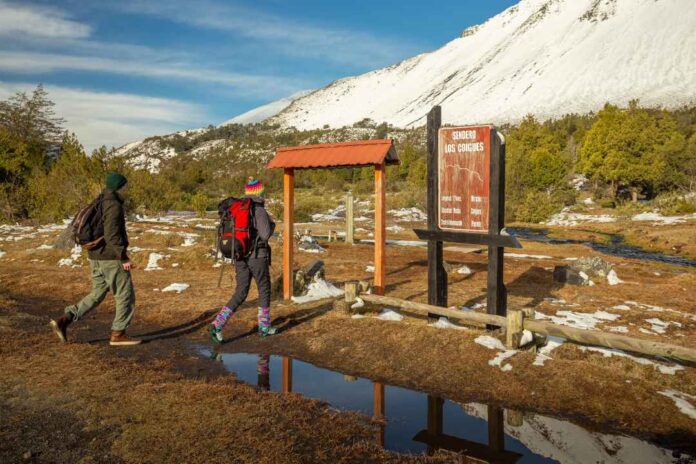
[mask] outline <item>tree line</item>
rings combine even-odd
[[[32,92],[19,92],[0,103],[0,218],[2,222],[32,220],[43,222],[63,219],[91,200],[102,188],[105,173],[114,169],[129,177],[128,207],[130,211],[157,214],[171,209],[204,211],[214,207],[222,197],[241,193],[245,179],[253,175],[263,180],[270,195],[281,195],[282,173],[263,169],[278,146],[372,138],[395,137],[401,165],[389,167],[387,173],[390,207],[425,207],[426,169],[425,128],[400,129],[366,119],[346,128],[300,131],[261,124],[214,127],[190,134],[155,137],[147,140],[176,151],[177,156],[161,161],[157,173],[135,167],[103,146],[88,155],[75,135],[65,131],[65,121],[54,113],[54,105],[41,85]],[[575,204],[578,192],[569,182],[581,174],[588,180],[590,193],[603,207],[615,207],[642,201],[653,201],[672,213],[696,212],[693,193],[696,189],[696,106],[667,110],[640,107],[638,100],[624,108],[608,104],[598,112],[582,115],[572,114],[543,122],[529,115],[517,124],[499,127],[507,139],[506,166],[506,214],[508,221],[539,222],[566,206]],[[327,209],[326,195],[351,190],[358,195],[367,196],[373,192],[373,176],[371,168],[304,171],[297,173],[296,186],[307,193],[298,204],[299,217],[307,219],[309,214]],[[195,148],[212,141],[223,141],[210,147],[205,156],[196,155]]]

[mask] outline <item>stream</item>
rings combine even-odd
[[[360,412],[377,419],[380,425],[375,440],[388,450],[405,453],[430,454],[440,448],[460,453],[477,461],[496,463],[585,463],[591,462],[636,464],[643,463],[696,463],[692,457],[634,437],[588,430],[568,421],[552,417],[477,403],[462,404],[422,392],[383,384],[315,366],[309,363],[275,355],[221,352],[199,344],[196,349],[199,354],[220,363],[239,380],[263,390],[277,392],[296,392],[308,397],[324,401],[337,410]]]
[[[609,243],[603,243],[588,240],[566,239],[550,237],[548,229],[534,228],[512,227],[506,229],[510,235],[514,235],[520,239],[525,240],[557,245],[572,244],[578,244],[587,246],[594,250],[605,254],[634,259],[652,261],[683,266],[696,267],[696,261],[688,258],[666,254],[659,252],[649,251],[639,247],[625,244],[623,235],[616,234],[601,234],[609,237]]]

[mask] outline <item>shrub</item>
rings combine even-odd
[[[537,223],[545,221],[552,215],[557,212],[562,208],[563,204],[546,193],[536,191],[532,191],[527,194],[523,202],[518,205],[515,211],[515,219],[519,221]]]
[[[661,213],[668,216],[689,214],[696,213],[696,197],[693,196],[687,197],[675,194],[666,194],[659,197],[655,200],[655,204]]]

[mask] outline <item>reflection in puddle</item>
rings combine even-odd
[[[472,458],[478,462],[501,463],[623,463],[627,464],[652,463],[695,463],[691,458],[632,437],[591,432],[569,422],[544,416],[475,403],[461,404],[424,393],[387,385],[321,368],[314,365],[285,357],[253,354],[211,352],[209,347],[198,347],[201,353],[219,361],[240,380],[266,390],[281,392],[294,392],[325,401],[336,409],[361,412],[372,417],[381,424],[376,439],[379,444],[392,451],[431,454],[439,448],[457,452]]]

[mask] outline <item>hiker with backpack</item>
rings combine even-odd
[[[116,304],[116,312],[113,322],[109,344],[113,346],[138,345],[141,341],[127,337],[125,332],[133,317],[135,297],[131,276],[131,264],[127,253],[128,243],[126,228],[123,194],[128,180],[121,174],[113,172],[106,175],[105,189],[96,200],[79,212],[71,225],[76,243],[88,250],[91,271],[92,291],[78,303],[67,307],[62,316],[55,320],[51,320],[50,325],[62,342],[67,342],[67,329],[69,325],[83,317],[101,303],[109,291],[113,293]]]
[[[270,304],[271,292],[270,275],[271,249],[268,242],[274,231],[275,224],[265,209],[264,188],[261,181],[250,177],[245,186],[245,199],[229,198],[220,202],[219,209],[221,220],[218,230],[218,241],[219,249],[223,256],[232,260],[235,267],[236,289],[232,297],[216,316],[209,330],[213,343],[223,342],[222,330],[229,318],[247,298],[252,278],[256,283],[258,291],[258,334],[263,337],[274,334],[277,330],[270,324]]]

